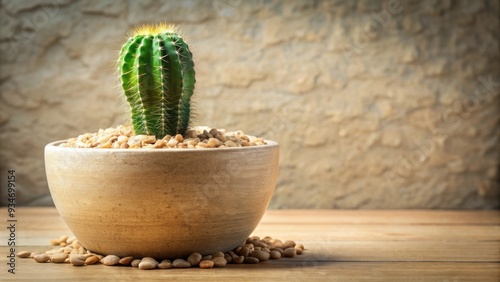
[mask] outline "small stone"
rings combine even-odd
[[[70,255],[69,260],[70,263],[74,266],[83,266],[85,263],[86,257],[83,255]]]
[[[170,260],[166,259],[164,260],[163,260],[159,263],[158,268],[161,269],[168,269],[172,268],[172,262]]]
[[[134,259],[133,257],[129,256],[128,257],[124,257],[119,260],[119,264],[124,265],[130,265],[130,264]]]
[[[280,259],[281,257],[281,253],[279,251],[273,250],[275,251],[271,251],[270,254],[270,259]]]
[[[49,255],[48,255],[44,253],[42,254],[37,254],[32,258],[36,261],[40,263],[44,263],[50,260],[50,259]]]
[[[111,266],[119,264],[120,258],[118,256],[114,255],[106,255],[101,261],[101,263],[107,266]]]
[[[21,251],[17,253],[17,256],[21,258],[29,258],[31,253],[27,251]]]
[[[249,255],[252,257],[258,258],[260,262],[261,261],[267,261],[270,257],[270,253],[260,250],[255,250]]]
[[[214,148],[218,146],[219,146],[219,142],[220,142],[218,139],[214,138],[209,138],[208,143],[207,141],[207,146],[210,148]]]
[[[64,253],[55,253],[57,254],[50,255],[50,261],[54,263],[64,263],[64,262],[68,256],[68,254]]]
[[[172,264],[173,268],[187,268],[191,267],[191,265],[188,261],[181,259],[177,259],[175,260],[174,260]]]
[[[131,262],[131,266],[134,267],[138,267],[139,263],[140,265],[141,259],[135,259]]]
[[[91,265],[96,263],[100,260],[98,256],[93,255],[91,256],[87,258],[86,257],[85,264],[87,265]]]
[[[216,257],[212,259],[213,262],[215,267],[224,267],[227,263],[226,259],[223,257]]]
[[[193,267],[196,266],[201,262],[202,256],[201,254],[194,252],[196,253],[192,253],[187,259],[187,260]]]
[[[296,254],[296,250],[293,248],[288,248],[284,250],[284,257],[290,257],[290,258],[295,256]]]
[[[138,266],[138,268],[142,270],[146,270],[155,269],[156,267],[156,266],[153,262],[149,261],[141,261]]]
[[[199,267],[205,269],[213,268],[214,264],[214,262],[210,260],[204,260],[206,261],[202,261],[199,263]]]
[[[254,257],[247,257],[244,259],[244,263],[250,264],[254,264],[259,263],[259,259]]]

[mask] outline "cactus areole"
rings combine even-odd
[[[183,134],[188,130],[191,109],[190,105],[195,83],[195,73],[192,55],[187,44],[172,26],[160,25],[154,27],[148,26],[137,29],[122,47],[119,57],[119,72],[123,90],[131,109],[132,124],[136,134],[154,135],[158,138],[162,138],[167,135]]]

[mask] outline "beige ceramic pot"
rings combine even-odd
[[[58,147],[59,141],[46,145],[45,150],[45,167],[50,191],[56,207],[62,218],[84,247],[96,253],[122,256],[166,258],[186,257],[193,252],[199,252],[205,255],[220,251],[229,251],[244,241],[256,227],[265,212],[273,193],[278,174],[279,148],[277,142],[267,141],[269,145],[240,148],[196,149],[92,149]]]

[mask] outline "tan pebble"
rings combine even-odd
[[[240,139],[244,140],[248,142],[250,141],[249,137],[245,136],[247,135],[243,135],[239,137],[241,138]]]
[[[42,254],[37,254],[33,257],[35,261],[39,262],[40,263],[44,263],[50,260],[50,259],[49,255],[48,255],[44,253]]]
[[[247,247],[242,247],[239,253],[239,255],[246,257],[251,253],[251,250]]]
[[[214,138],[209,138],[208,143],[207,141],[207,146],[210,148],[214,148],[218,146],[219,146],[220,141],[218,139]]]
[[[260,250],[268,252],[269,254],[270,250],[270,248],[269,250],[267,247],[263,248]]]
[[[212,255],[206,255],[208,256],[203,256],[201,260],[202,261],[207,260],[211,260],[212,259]]]
[[[244,244],[244,248],[245,247],[251,250],[251,251],[254,250],[254,245],[250,243],[246,244]]]
[[[250,264],[254,264],[259,263],[259,259],[254,257],[247,257],[244,259],[244,263]]]
[[[246,141],[242,141],[244,142],[241,142],[241,146],[243,147],[250,146],[250,143]]]
[[[262,248],[267,247],[267,244],[264,243],[258,240],[254,240],[253,242],[252,240],[252,244],[256,247],[258,247]]]
[[[141,261],[138,266],[138,268],[142,270],[146,270],[155,269],[156,267],[156,266],[153,262],[149,261]]]
[[[200,142],[194,147],[199,148],[208,148],[208,147],[207,143]]]
[[[67,243],[65,242],[61,242],[60,245],[62,247],[66,247],[67,245]]]
[[[294,241],[288,240],[284,242],[284,245],[287,247],[285,248],[294,247],[296,246],[296,243]]]
[[[152,263],[156,266],[154,267],[158,266],[159,262],[155,259],[151,257],[146,257],[142,258],[141,262],[145,262],[147,261]]]
[[[196,146],[199,142],[199,139],[195,138],[197,139],[190,140],[188,141],[188,145]]]
[[[156,142],[157,141],[155,136],[153,135],[149,136],[147,136],[147,138],[143,140],[142,139],[141,145],[142,143],[142,146],[149,144],[155,144]]]
[[[284,257],[294,257],[296,254],[296,250],[293,248],[287,248],[289,249],[285,249],[284,252]]]
[[[237,147],[237,146],[233,141],[229,140],[227,140],[224,144],[228,147]]]
[[[301,243],[295,245],[297,246],[294,247],[299,248],[303,250],[304,250],[304,248],[303,244],[299,244]]]
[[[175,137],[175,138],[179,143],[182,142],[184,141],[182,140],[184,140],[182,135],[181,134],[177,134]]]
[[[138,266],[141,261],[141,259],[135,259],[131,262],[131,266],[134,267],[138,267]]]
[[[30,252],[26,251],[21,251],[17,253],[17,257],[24,258],[29,258],[31,254]]]
[[[54,263],[64,263],[64,262],[68,256],[68,254],[64,253],[57,253],[50,256],[50,261]]]
[[[217,252],[213,254],[212,253],[212,258],[220,257],[224,257],[225,255],[224,253],[219,251],[220,252]]]
[[[98,257],[94,255],[89,256],[91,257],[86,258],[85,263],[87,265],[91,265],[96,263],[100,261],[99,257]]]
[[[282,256],[284,251],[283,250],[283,249],[275,247],[276,248],[272,248],[269,250],[274,251],[278,251]]]
[[[206,269],[213,268],[214,264],[214,262],[210,260],[204,260],[206,261],[202,261],[199,263],[199,267],[203,269]]]
[[[252,257],[258,258],[260,262],[261,261],[267,261],[270,257],[270,253],[260,250],[255,250],[249,255]]]
[[[196,138],[197,136],[196,130],[189,130],[187,133],[187,137],[190,138]]]
[[[74,266],[83,266],[85,263],[85,256],[81,255],[70,255],[69,260],[70,263]]]
[[[225,254],[224,258],[227,262],[228,264],[232,263],[232,258],[229,254]]]
[[[214,262],[214,266],[217,267],[224,267],[227,263],[226,259],[223,257],[216,257],[211,260]]]
[[[167,146],[172,148],[177,146],[178,142],[176,139],[171,139],[167,142]]]
[[[81,245],[78,240],[74,240],[71,245],[74,249],[77,249],[81,247]]]
[[[175,259],[172,263],[173,268],[187,268],[191,267],[191,265],[188,261],[181,259]]]
[[[50,244],[56,246],[54,245],[58,245],[61,243],[59,241],[55,239],[51,239],[50,242]]]
[[[214,128],[209,131],[209,133],[213,136],[215,136],[220,133],[217,131],[218,130]]]
[[[229,254],[233,260],[239,256],[237,255],[236,255],[233,251],[229,251]]]
[[[201,262],[202,256],[201,254],[194,252],[196,253],[192,253],[187,259],[187,260],[193,267],[196,266]]]
[[[32,252],[29,257],[32,258],[34,258],[35,255],[40,254],[39,252]]]
[[[245,258],[244,256],[240,256],[236,258],[235,259],[234,257],[232,262],[235,264],[240,264],[244,262]]]
[[[165,147],[167,143],[163,140],[157,140],[155,144],[154,143],[154,148],[161,148]]]
[[[302,255],[303,254],[303,250],[301,248],[297,247],[293,248],[296,250],[296,254],[298,255]]]
[[[120,258],[118,256],[114,255],[108,255],[103,258],[102,257],[101,263],[107,266],[111,266],[119,264]]]
[[[279,251],[273,250],[275,251],[271,251],[270,254],[270,259],[280,259],[281,257],[281,253]]]
[[[162,260],[158,265],[158,268],[163,269],[168,269],[172,268],[172,262],[170,260],[164,259],[166,260]]]
[[[133,257],[129,256],[128,257],[124,257],[119,260],[119,264],[124,265],[130,265],[130,264],[134,259]]]

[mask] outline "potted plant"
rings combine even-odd
[[[125,126],[100,131],[95,134],[83,134],[78,137],[50,143],[45,148],[45,163],[48,183],[56,208],[67,225],[85,248],[97,253],[124,256],[166,258],[185,257],[194,252],[205,254],[231,250],[243,242],[257,226],[271,199],[278,175],[279,148],[276,142],[246,137],[240,131],[230,135],[218,130],[198,130],[190,128],[191,103],[195,82],[195,73],[192,54],[184,40],[170,25],[138,28],[122,47],[118,62],[123,91],[130,106],[133,130]]]

